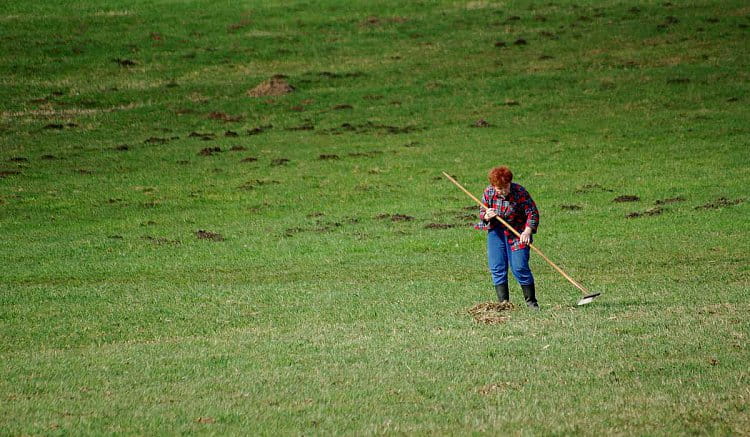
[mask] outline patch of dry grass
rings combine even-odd
[[[483,302],[475,305],[468,310],[468,313],[472,315],[477,322],[485,324],[498,324],[507,322],[510,318],[506,313],[514,309],[515,307],[511,302]]]

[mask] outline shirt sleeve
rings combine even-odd
[[[532,233],[536,233],[538,228],[539,222],[539,213],[536,205],[534,201],[528,192],[524,189],[523,197],[525,198],[523,205],[524,210],[526,217],[526,221],[525,226],[530,228],[532,231]]]
[[[488,191],[485,189],[482,200],[483,204],[486,205],[491,206],[490,204],[490,200],[488,195]],[[481,207],[480,207],[479,217],[483,222],[487,222],[489,221],[485,219],[485,215],[486,209]]]

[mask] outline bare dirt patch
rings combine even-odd
[[[626,218],[636,218],[646,216],[654,216],[662,214],[665,210],[658,206],[646,210],[641,212],[633,212],[626,215]]]
[[[430,223],[424,226],[427,229],[448,229],[453,228],[458,226],[456,224],[440,223]]]
[[[24,163],[29,162],[28,158],[24,157],[12,157],[8,159],[9,162]]]
[[[320,154],[318,157],[319,160],[335,160],[339,159],[339,156],[335,154]]]
[[[613,192],[613,190],[611,189],[606,188],[598,184],[584,184],[584,185],[580,187],[575,190],[575,193],[579,194],[592,192],[597,191],[609,192]]]
[[[243,18],[238,22],[231,24],[227,26],[227,30],[229,33],[233,33],[249,26],[253,23],[252,22],[249,18]]]
[[[730,200],[725,197],[720,197],[712,201],[703,205],[695,207],[696,210],[705,209],[720,209],[726,207],[737,205],[743,202],[743,199]]]
[[[215,134],[211,133],[204,133],[193,131],[187,136],[190,138],[198,138],[201,140],[206,141],[210,141],[215,139]]]
[[[357,78],[366,75],[362,72],[356,71],[353,72],[339,73],[324,71],[317,74],[320,76],[332,79],[353,78]]]
[[[273,126],[271,125],[265,125],[263,126],[259,126],[248,130],[247,133],[249,135],[255,135],[260,134],[264,132],[273,128]]]
[[[662,30],[668,28],[668,27],[679,23],[679,19],[673,16],[667,16],[662,23],[658,24],[657,28]]]
[[[352,152],[347,154],[347,156],[352,157],[363,157],[372,158],[379,155],[383,153],[384,152],[378,151],[370,151],[368,152]]]
[[[286,81],[286,76],[282,75],[276,75],[261,83],[254,88],[248,91],[247,95],[251,97],[279,96],[293,92],[296,89]]]
[[[258,158],[256,157],[246,157],[241,160],[241,162],[257,162],[258,160]]]
[[[515,390],[519,388],[518,385],[510,382],[499,382],[495,383],[488,384],[478,388],[477,391],[479,394],[486,395],[490,395],[511,389]]]
[[[198,230],[195,234],[198,239],[203,239],[215,241],[224,241],[224,237],[221,234],[208,231],[204,230]]]
[[[228,130],[229,131],[225,131],[224,134],[225,137],[238,137],[239,135],[238,133],[234,131]]]
[[[148,235],[140,237],[143,239],[149,241],[154,244],[157,245],[178,245],[182,243],[178,240],[171,240],[167,238],[163,237],[156,237]]]
[[[54,160],[58,159],[55,155],[49,154],[45,154],[40,157],[40,159],[45,160]]]
[[[21,172],[20,171],[12,170],[0,170],[0,179],[5,178],[9,176],[12,176],[21,174]]]
[[[482,128],[491,127],[491,124],[484,119],[480,119],[476,121],[470,126],[473,127]]]
[[[487,302],[483,303],[480,303],[468,309],[468,313],[479,323],[488,324],[499,324],[507,322],[510,318],[507,314],[507,312],[515,308],[513,304],[509,302]]]
[[[287,164],[291,161],[289,159],[285,158],[279,158],[271,161],[271,166],[282,166]]]
[[[151,137],[145,140],[144,139],[144,143],[149,144],[165,144],[171,141],[177,140],[181,137],[177,136],[173,136],[168,138],[162,137]]]
[[[247,149],[246,147],[239,145],[234,145],[236,146],[232,146],[229,150],[234,152],[239,151],[246,151]]]
[[[199,151],[198,155],[201,156],[211,156],[222,151],[220,147],[210,147],[208,148],[204,148]]]
[[[65,124],[59,123],[50,123],[43,126],[43,129],[61,130],[67,128],[73,128],[79,126],[75,123],[70,122]]]
[[[569,205],[564,204],[559,207],[563,210],[574,211],[581,210],[582,208],[582,206],[573,204]]]
[[[265,179],[257,179],[251,180],[246,182],[242,185],[238,187],[240,189],[251,190],[257,187],[268,185],[277,185],[281,183],[281,182],[277,180]]]
[[[208,118],[213,120],[217,120],[225,122],[239,122],[244,118],[241,116],[235,116],[222,112],[215,111],[208,114]]]
[[[380,26],[384,24],[395,23],[403,23],[408,21],[408,18],[398,16],[386,18],[382,18],[375,16],[369,16],[360,23],[360,27],[376,27]]]
[[[365,134],[369,133],[388,134],[402,134],[414,132],[422,130],[423,129],[416,126],[397,126],[373,123],[374,122],[366,122],[368,123],[358,124],[344,123],[339,127],[324,130],[320,131],[327,134],[339,135],[345,133]]]
[[[550,39],[555,40],[559,39],[559,36],[552,32],[548,31],[540,31],[539,34],[541,36]]]
[[[284,130],[291,131],[303,131],[314,130],[315,126],[310,123],[304,123],[300,125],[287,128]]]
[[[111,60],[119,65],[119,66],[124,67],[132,67],[137,65],[138,64],[134,61],[129,59],[118,58]]]
[[[389,219],[394,222],[413,221],[414,217],[402,214],[389,214],[385,213],[387,214],[380,214],[375,217],[377,219],[383,220],[384,219]]]
[[[283,235],[286,237],[291,237],[299,233],[306,232],[321,233],[325,233],[333,231],[338,228],[342,227],[345,223],[354,225],[360,221],[356,218],[348,218],[344,223],[335,221],[316,220],[316,226],[309,228],[303,228],[299,227],[295,228],[289,228],[285,230]],[[309,218],[320,217],[324,215],[321,213],[313,213],[306,216]]]
[[[305,232],[305,229],[301,228],[288,228],[284,230],[284,236],[287,237],[291,237],[299,233],[304,232]]]
[[[660,199],[655,201],[655,205],[661,205],[687,201],[684,197],[680,196],[677,197],[664,199]]]
[[[634,202],[641,201],[639,197],[635,195],[621,195],[612,200],[614,201],[612,202],[621,203],[630,202]]]

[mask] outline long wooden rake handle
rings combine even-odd
[[[577,288],[585,295],[590,295],[591,293],[584,287],[554,263],[536,247],[531,244],[528,245],[558,272],[573,285]],[[467,190],[458,182],[448,174],[445,172],[441,173],[477,203],[481,208],[489,209],[487,205],[484,204],[470,192]],[[494,217],[498,220],[515,235],[520,239],[520,234],[505,221],[498,216]]]

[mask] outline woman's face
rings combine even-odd
[[[494,186],[495,190],[502,196],[506,196],[509,194],[510,190],[510,182],[506,184],[501,186]]]

